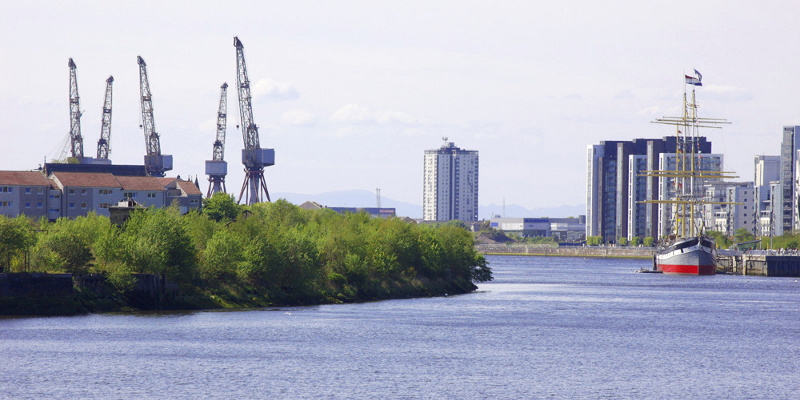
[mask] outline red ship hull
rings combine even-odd
[[[716,244],[712,240],[706,237],[691,237],[677,240],[669,246],[660,250],[656,257],[657,269],[666,274],[703,275],[713,275],[716,271],[716,261],[713,253]]]
[[[670,274],[704,275],[715,275],[716,265],[677,265],[661,264],[660,268],[663,273]]]

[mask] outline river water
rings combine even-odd
[[[506,399],[539,398],[685,399],[692,398],[800,398],[800,284],[797,279],[732,276],[687,277],[632,273],[650,261],[505,256],[488,258],[496,279],[470,295],[266,310],[133,315],[97,315],[57,318],[0,318],[0,398],[288,398],[357,398]]]

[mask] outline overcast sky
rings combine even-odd
[[[685,74],[697,68],[704,76],[698,95],[701,117],[726,118],[733,123],[722,131],[707,131],[715,152],[725,154],[726,165],[744,180],[752,180],[755,154],[779,154],[782,126],[800,124],[800,32],[796,20],[800,10],[797,1],[689,1],[653,2],[571,1],[331,1],[239,2],[199,1],[5,2],[0,18],[0,122],[1,170],[34,169],[47,157],[53,158],[69,132],[69,57],[77,64],[85,155],[94,155],[99,136],[105,79],[115,76],[110,159],[117,164],[141,164],[146,145],[141,127],[137,54],[147,61],[155,119],[163,154],[173,154],[175,167],[170,175],[200,175],[201,190],[208,190],[203,163],[212,156],[220,84],[230,83],[226,159],[229,164],[228,191],[238,193],[243,179],[236,80],[235,35],[243,42],[253,97],[253,111],[262,147],[276,149],[276,165],[265,169],[270,192],[319,193],[338,190],[380,188],[384,197],[422,204],[423,151],[440,147],[444,136],[461,148],[480,151],[480,204],[517,204],[528,208],[585,204],[586,146],[603,141],[674,135],[670,127],[650,124],[654,118],[678,113]]]

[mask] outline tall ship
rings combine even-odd
[[[665,117],[657,119],[652,123],[671,125],[676,127],[676,145],[673,169],[646,171],[643,176],[657,177],[667,182],[664,186],[670,194],[666,200],[649,200],[645,202],[660,204],[670,209],[669,234],[659,240],[654,262],[657,270],[667,274],[711,275],[716,273],[716,245],[714,240],[707,235],[703,217],[704,205],[713,204],[731,204],[704,199],[700,193],[704,183],[710,180],[719,181],[728,178],[733,178],[732,173],[719,170],[715,171],[703,168],[702,161],[703,154],[699,152],[698,146],[699,130],[703,128],[719,128],[729,122],[723,119],[703,118],[698,116],[698,107],[696,101],[696,88],[702,85],[702,75],[695,69],[695,76],[685,75],[682,115],[677,117]]]

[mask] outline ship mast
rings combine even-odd
[[[701,157],[697,144],[699,136],[699,128],[708,128],[721,129],[720,125],[731,124],[724,119],[706,118],[699,117],[696,99],[696,87],[701,85],[702,76],[695,70],[697,77],[685,75],[682,117],[659,117],[651,123],[673,125],[676,129],[675,170],[661,170],[645,171],[639,176],[654,177],[672,179],[672,183],[674,195],[667,200],[646,200],[641,203],[669,204],[672,216],[671,233],[677,237],[689,237],[704,234],[702,220],[699,227],[695,225],[697,220],[695,209],[699,206],[710,204],[736,204],[738,203],[707,201],[703,199],[695,193],[697,187],[707,179],[723,179],[736,178],[732,172],[704,170],[701,163],[696,158]],[[690,98],[687,89],[688,85],[692,87]]]

